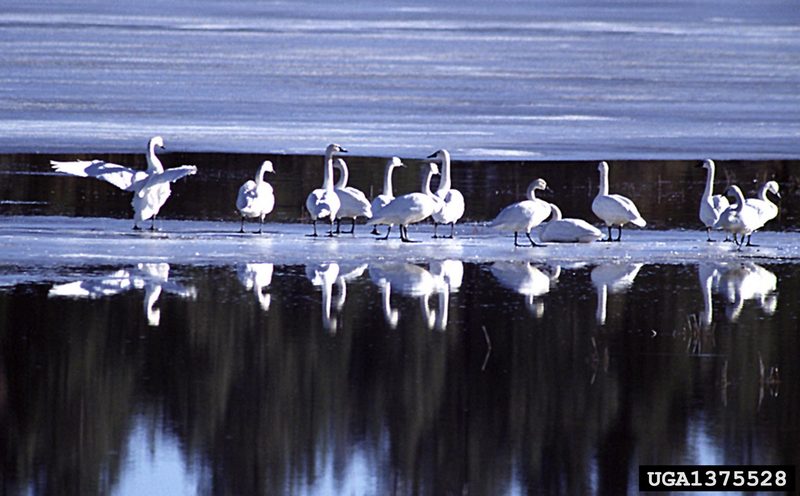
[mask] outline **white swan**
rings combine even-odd
[[[551,213],[550,204],[535,197],[535,190],[539,189],[543,190],[547,188],[546,182],[542,179],[536,179],[528,185],[527,194],[528,199],[510,205],[504,208],[495,218],[490,224],[490,227],[503,231],[514,231],[514,246],[527,246],[518,244],[518,232],[524,231],[532,246],[539,246],[533,240],[530,235],[530,230],[542,223]]]
[[[261,233],[265,216],[273,210],[275,203],[275,198],[273,188],[270,184],[264,181],[264,174],[267,172],[273,173],[275,172],[271,161],[268,160],[263,162],[257,171],[255,176],[255,180],[249,180],[240,187],[237,197],[236,206],[241,216],[241,225],[240,232],[244,234],[244,226],[245,218],[259,218],[259,228],[258,233]]]
[[[448,238],[454,238],[454,224],[464,215],[465,205],[463,195],[457,190],[451,188],[451,161],[449,151],[442,149],[427,157],[441,166],[441,180],[435,194],[442,200],[441,209],[433,213],[434,227],[434,238],[438,237],[437,230],[438,224],[451,224],[451,232]]]
[[[405,165],[400,158],[395,156],[388,160],[385,166],[383,188],[382,193],[374,198],[371,204],[372,215],[377,215],[381,210],[384,207],[394,199],[392,180],[392,173],[394,168],[399,167],[405,167]],[[372,234],[376,235],[379,234],[377,228],[377,223],[373,228]]]
[[[503,286],[524,296],[526,306],[532,315],[538,318],[542,317],[544,313],[544,305],[542,301],[537,299],[550,291],[552,285],[558,278],[561,271],[560,266],[553,267],[552,273],[548,274],[539,269],[528,262],[495,262],[490,269],[492,274]]]
[[[719,285],[720,273],[716,264],[706,263],[702,263],[698,265],[698,277],[703,295],[704,310],[701,315],[700,321],[705,329],[710,328],[713,323],[713,307],[712,292]]]
[[[606,263],[595,267],[591,273],[591,280],[597,291],[597,297],[596,320],[599,325],[604,325],[606,321],[607,307],[607,293],[619,293],[627,291],[634,281],[643,264],[639,263],[628,264],[618,263]]]
[[[773,315],[777,307],[777,278],[774,273],[757,264],[748,262],[735,264],[726,270],[721,276],[719,284],[721,292],[731,305],[726,310],[726,316],[734,323],[740,315],[745,301],[750,300],[757,301],[762,310],[769,315]]]
[[[67,162],[51,161],[52,168],[57,172],[80,177],[92,177],[106,181],[123,190],[134,193],[132,203],[134,214],[134,230],[140,230],[139,223],[152,218],[151,230],[155,230],[155,219],[160,209],[168,199],[171,193],[170,183],[188,175],[196,174],[197,168],[193,165],[185,165],[165,170],[161,162],[154,152],[156,147],[165,149],[163,140],[159,135],[150,139],[146,157],[148,166],[145,171],[137,170],[100,160],[86,161],[73,161]]]
[[[400,237],[403,242],[414,242],[408,238],[407,226],[413,223],[420,222],[433,214],[440,206],[441,200],[430,192],[431,177],[439,172],[435,163],[429,163],[427,168],[423,169],[423,177],[421,191],[407,194],[397,197],[381,209],[368,223],[372,225],[384,224],[389,226],[386,236],[378,239],[388,239],[393,224],[398,224],[400,228]]]
[[[351,218],[352,222],[351,230],[347,234],[353,234],[356,220],[357,217],[362,217],[371,218],[373,214],[371,206],[365,194],[361,191],[354,187],[347,185],[349,178],[349,170],[345,161],[341,158],[337,158],[333,165],[340,171],[340,178],[334,187],[334,189],[338,196],[341,204],[337,216],[337,234],[339,233],[341,220],[343,218]]]
[[[729,200],[723,195],[712,195],[715,171],[715,164],[713,160],[706,159],[700,167],[707,169],[707,174],[705,188],[700,202],[699,217],[706,227],[707,233],[707,241],[712,242],[710,233],[723,211],[729,207]]]
[[[333,157],[335,153],[343,153],[348,152],[344,148],[337,144],[330,144],[326,149],[324,163],[324,175],[322,187],[314,190],[308,196],[306,202],[306,207],[312,219],[313,232],[310,236],[317,237],[316,226],[317,220],[327,218],[330,223],[330,229],[328,235],[333,237],[333,224],[341,204],[340,200],[334,189],[333,174]]]
[[[271,295],[265,291],[271,283],[274,267],[272,263],[247,263],[238,267],[237,274],[240,281],[248,291],[252,291],[261,307],[265,312],[269,310],[271,302]]]
[[[763,225],[761,221],[759,210],[746,202],[740,188],[735,185],[731,185],[726,189],[726,194],[734,197],[736,201],[723,212],[714,227],[722,229],[734,235],[734,241],[738,245],[738,249],[741,250],[746,237]]]
[[[640,227],[644,227],[647,223],[642,217],[634,203],[629,199],[621,195],[613,194],[609,194],[608,175],[609,166],[606,161],[601,161],[598,166],[598,170],[600,174],[599,185],[599,191],[592,204],[592,210],[595,215],[605,222],[608,229],[608,237],[605,241],[621,241],[621,236],[622,226],[629,222]],[[612,239],[612,226],[618,226],[618,236],[616,240]]]
[[[602,232],[598,229],[582,219],[570,218],[564,219],[560,210],[555,204],[550,203],[552,215],[551,220],[544,224],[540,237],[541,241],[545,242],[590,243],[602,238]]]
[[[331,315],[331,309],[333,286],[339,275],[339,268],[338,263],[324,263],[306,267],[306,277],[310,280],[313,285],[321,288],[322,296],[322,325],[325,330],[335,335],[338,325],[337,319]]]
[[[767,193],[771,192],[781,199],[779,191],[779,184],[775,181],[767,181],[760,189],[756,198],[750,198],[746,199],[746,203],[758,210],[761,227],[771,220],[778,216],[779,210],[778,206],[768,198]],[[753,246],[750,241],[751,235],[748,235],[746,246]]]
[[[163,290],[181,297],[194,299],[197,293],[195,287],[187,287],[169,280],[170,265],[166,263],[138,263],[135,269],[128,270],[122,269],[115,272],[110,275],[67,283],[53,286],[48,293],[48,297],[66,297],[95,299],[115,295],[133,289],[144,289],[145,293],[143,301],[144,310],[149,326],[157,327],[160,322],[160,309],[154,308]]]
[[[388,323],[396,325],[397,320],[395,312],[391,308],[389,302],[389,290],[394,290],[404,295],[419,299],[420,307],[423,316],[424,322],[428,329],[432,329],[436,321],[436,312],[430,309],[429,298],[438,288],[438,281],[429,271],[417,265],[406,263],[389,263],[372,265],[368,268],[370,279],[384,291],[384,314]]]

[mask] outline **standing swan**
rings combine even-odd
[[[532,246],[539,246],[533,240],[530,235],[530,230],[542,223],[551,213],[551,209],[550,204],[535,197],[535,190],[539,189],[544,191],[547,187],[546,182],[542,179],[536,179],[528,185],[527,194],[528,199],[509,205],[503,209],[490,224],[491,227],[504,231],[514,231],[514,246],[527,246],[518,244],[518,231],[524,231]]]
[[[631,200],[621,195],[613,194],[609,194],[608,179],[608,171],[609,167],[606,161],[601,161],[598,166],[598,170],[600,174],[599,185],[599,191],[592,204],[592,210],[595,215],[605,222],[608,229],[608,239],[605,241],[620,241],[622,226],[629,222],[640,227],[644,227],[646,223]],[[618,236],[616,240],[612,239],[612,226],[618,226]]]
[[[441,165],[441,179],[436,194],[442,201],[442,205],[441,209],[433,214],[434,226],[434,238],[438,238],[437,231],[438,224],[451,224],[451,229],[450,235],[445,237],[452,239],[454,236],[454,224],[463,216],[465,208],[465,204],[463,196],[458,190],[451,188],[451,180],[450,173],[451,163],[449,152],[442,148],[427,158]]]
[[[258,233],[262,233],[263,224],[265,216],[274,210],[275,200],[273,188],[270,184],[264,181],[264,174],[267,172],[273,173],[275,172],[271,161],[267,160],[262,163],[255,176],[255,180],[249,180],[242,185],[239,190],[236,202],[236,206],[241,215],[241,224],[240,233],[244,233],[244,226],[245,218],[251,218],[258,217],[260,222]]]
[[[707,233],[707,241],[713,242],[710,236],[710,232],[724,210],[729,207],[729,202],[724,195],[712,195],[715,170],[715,164],[713,160],[706,159],[700,167],[707,169],[707,175],[705,187],[700,203],[699,218],[706,227]]]
[[[781,199],[779,191],[779,184],[775,181],[767,181],[760,189],[756,198],[747,198],[746,203],[758,210],[761,223],[761,227],[771,220],[778,216],[779,210],[778,206],[768,198],[767,193],[771,192]],[[750,241],[751,235],[748,235],[746,246],[753,246]]]
[[[419,222],[432,215],[441,206],[441,200],[430,191],[430,185],[431,177],[439,172],[435,163],[429,163],[427,168],[423,169],[423,177],[421,191],[407,194],[397,197],[380,210],[368,223],[372,225],[384,224],[389,226],[386,236],[378,239],[388,239],[393,224],[398,224],[400,228],[400,237],[403,242],[414,242],[408,238],[407,228],[408,224]]]
[[[340,200],[334,189],[333,176],[333,155],[336,153],[345,153],[348,151],[337,144],[329,144],[325,152],[324,175],[322,187],[314,190],[308,196],[306,202],[306,207],[311,216],[313,228],[313,234],[307,236],[317,237],[316,224],[318,219],[328,218],[330,222],[330,227],[329,236],[333,236],[333,224],[341,204]]]
[[[763,225],[760,218],[759,210],[755,207],[746,202],[740,188],[735,185],[730,185],[726,191],[727,195],[735,197],[736,202],[723,212],[714,227],[722,229],[734,235],[734,242],[736,242],[740,251],[746,237]],[[741,237],[737,242],[737,236]]]
[[[384,207],[394,199],[392,183],[392,172],[395,167],[405,167],[405,165],[400,158],[395,156],[389,159],[385,167],[384,176],[383,190],[381,194],[374,198],[371,204],[371,208],[373,215],[377,215],[381,210]],[[374,224],[372,234],[378,235],[377,226]]]
[[[333,165],[340,171],[340,178],[334,188],[335,191],[340,200],[341,204],[337,217],[337,228],[336,233],[339,235],[341,219],[347,217],[352,218],[352,223],[351,230],[346,234],[353,234],[355,225],[356,217],[362,216],[368,218],[372,218],[372,211],[371,206],[364,193],[356,188],[347,185],[349,177],[349,170],[345,161],[338,157]]]
[[[155,154],[155,147],[165,149],[163,140],[159,135],[151,139],[148,144],[147,162],[148,166],[146,171],[135,170],[119,165],[100,160],[63,162],[51,161],[52,168],[58,172],[80,177],[92,177],[106,181],[123,190],[134,193],[132,204],[134,211],[134,230],[140,230],[139,223],[152,218],[151,230],[155,230],[155,218],[159,211],[171,194],[170,183],[175,181],[185,176],[195,174],[198,169],[193,165],[184,165],[164,170],[162,163]]]

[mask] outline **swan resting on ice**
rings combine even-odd
[[[438,224],[450,224],[451,230],[449,236],[441,236],[452,239],[454,236],[454,224],[463,216],[465,209],[465,203],[464,198],[460,191],[451,188],[451,179],[450,174],[451,164],[450,155],[447,150],[442,149],[435,152],[427,158],[440,165],[441,175],[441,180],[437,189],[436,194],[441,200],[441,208],[433,214],[434,226],[434,238],[438,238],[437,230]]]
[[[723,211],[729,207],[729,200],[723,195],[716,195],[712,194],[715,171],[715,164],[713,160],[706,159],[700,167],[705,168],[707,172],[705,188],[700,202],[699,217],[701,221],[706,226],[707,234],[707,241],[712,242],[710,233]]]
[[[354,232],[356,218],[361,217],[372,218],[372,209],[369,201],[364,193],[356,188],[347,185],[349,177],[349,170],[345,161],[341,158],[337,158],[333,166],[340,170],[340,178],[334,187],[334,189],[340,201],[340,207],[337,217],[337,225],[336,234],[340,233],[341,218],[351,218],[352,221],[351,230],[345,234],[353,234]]]
[[[386,236],[378,239],[388,239],[392,225],[397,224],[400,228],[400,237],[402,242],[415,242],[408,238],[407,226],[412,223],[419,222],[429,217],[441,207],[441,200],[430,191],[430,183],[432,176],[439,173],[437,165],[431,162],[423,171],[423,176],[421,192],[410,193],[397,197],[381,209],[368,223],[372,225],[384,224],[389,226]]]
[[[598,229],[582,219],[572,218],[562,218],[562,213],[557,205],[550,203],[552,215],[551,220],[544,224],[540,236],[542,242],[590,243],[599,240],[602,236],[602,232]]]
[[[325,151],[324,170],[324,175],[322,187],[314,190],[308,195],[306,202],[306,208],[312,218],[313,232],[310,236],[317,237],[316,222],[320,219],[328,219],[330,223],[330,229],[327,236],[333,236],[333,224],[341,205],[341,202],[334,189],[333,176],[333,156],[337,153],[345,153],[348,151],[337,144],[329,144]]]
[[[528,185],[527,194],[527,199],[510,205],[503,209],[490,224],[490,227],[503,231],[514,231],[514,246],[527,246],[518,244],[518,231],[524,231],[532,246],[539,246],[533,240],[530,235],[530,230],[542,223],[551,213],[551,207],[549,203],[535,197],[535,189],[545,190],[547,186],[546,182],[542,179],[536,179]]]
[[[598,166],[598,170],[600,174],[599,187],[599,191],[592,204],[592,210],[595,215],[605,222],[608,229],[608,237],[606,241],[620,241],[622,228],[624,224],[630,223],[643,228],[647,223],[642,217],[633,201],[624,196],[616,194],[609,194],[608,177],[609,166],[606,161],[601,161]],[[612,227],[618,227],[618,236],[616,240],[612,239]]]
[[[275,203],[275,198],[273,188],[270,184],[264,181],[264,174],[267,172],[273,173],[275,172],[271,161],[267,160],[262,163],[257,172],[254,180],[249,180],[242,185],[239,190],[236,202],[236,206],[242,218],[240,233],[244,233],[244,224],[245,218],[259,218],[260,223],[258,233],[262,232],[263,224],[265,216],[273,210]]]
[[[72,161],[66,162],[50,161],[52,168],[57,172],[80,177],[91,177],[103,180],[123,190],[133,193],[132,205],[134,212],[134,230],[142,229],[138,225],[148,219],[152,219],[150,230],[155,230],[155,220],[158,213],[169,197],[171,193],[170,183],[189,175],[196,174],[197,168],[193,165],[185,165],[165,170],[155,151],[156,147],[165,149],[162,137],[157,136],[150,139],[146,157],[148,166],[145,171],[137,170],[100,160],[84,161]]]

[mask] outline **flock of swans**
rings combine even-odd
[[[305,265],[305,275],[310,284],[321,292],[321,308],[322,328],[331,333],[336,332],[347,296],[347,285],[365,278],[380,292],[380,307],[386,324],[392,329],[397,328],[400,316],[397,298],[417,300],[423,327],[444,331],[447,327],[451,294],[460,292],[464,280],[464,262],[450,259],[431,262],[426,266],[408,263],[360,263],[330,262]],[[725,315],[730,322],[737,322],[746,301],[753,301],[769,316],[777,309],[777,276],[762,266],[749,262],[699,263],[697,270],[703,305],[699,320],[707,329],[713,322],[713,293],[719,294],[725,304]],[[140,263],[134,267],[82,280],[54,285],[48,293],[48,297],[90,298],[94,299],[112,296],[131,290],[144,290],[144,310],[149,326],[159,326],[161,311],[155,306],[163,291],[181,298],[196,300],[196,288],[169,280],[170,265],[163,263]],[[541,318],[545,312],[545,296],[555,288],[564,271],[582,268],[584,265],[538,267],[528,262],[498,261],[486,266],[483,273],[490,274],[500,286],[523,297],[523,304],[534,318]],[[590,279],[596,293],[596,324],[606,326],[609,296],[629,292],[644,263],[611,262],[593,266],[590,272]],[[270,310],[272,299],[270,288],[275,270],[273,263],[247,263],[237,265],[236,275],[246,291],[253,294],[260,308],[266,312]],[[430,303],[435,296],[436,304]],[[513,298],[508,303],[514,306]]]
[[[381,239],[388,239],[393,226],[397,225],[402,242],[414,242],[408,236],[408,226],[432,218],[435,237],[454,238],[456,224],[465,213],[464,195],[452,187],[450,154],[445,150],[439,150],[427,157],[423,171],[420,191],[394,196],[392,177],[394,168],[406,166],[399,157],[391,157],[385,166],[383,191],[370,202],[363,192],[347,184],[350,176],[346,162],[338,156],[348,150],[337,144],[331,144],[325,149],[322,186],[310,192],[306,200],[306,208],[311,218],[313,231],[309,236],[317,236],[317,221],[329,223],[328,237],[341,233],[341,219],[351,219],[350,233],[354,233],[357,218],[364,217],[373,228],[372,234],[378,234],[377,226],[387,226],[387,233]],[[170,183],[197,172],[196,166],[188,165],[165,169],[156,154],[156,148],[164,149],[163,139],[157,135],[148,142],[147,168],[144,172],[100,160],[63,162],[50,161],[54,170],[68,175],[101,179],[133,194],[134,229],[140,229],[139,224],[149,219],[154,230],[156,216],[170,195]],[[778,206],[769,199],[767,192],[780,197],[778,184],[774,181],[765,182],[756,198],[745,198],[740,188],[734,184],[727,188],[726,195],[734,199],[732,204],[726,196],[713,194],[715,163],[706,159],[701,166],[707,170],[706,186],[700,201],[699,218],[706,228],[708,241],[712,241],[711,231],[717,229],[731,235],[739,250],[745,245],[751,246],[751,235],[778,215]],[[564,218],[557,206],[536,197],[536,191],[548,189],[544,179],[536,179],[528,186],[526,199],[507,206],[490,222],[490,226],[500,231],[514,232],[514,246],[528,246],[519,242],[519,234],[524,232],[531,246],[539,246],[531,236],[532,229],[542,226],[539,237],[541,242],[589,243],[604,238],[601,231],[583,219]],[[631,199],[621,195],[609,193],[609,164],[603,161],[598,164],[599,190],[591,205],[593,213],[605,224],[608,233],[604,241],[621,241],[623,226],[629,224],[644,227],[646,222]],[[259,219],[259,234],[266,216],[275,208],[275,191],[264,178],[265,172],[275,173],[271,161],[266,161],[258,168],[254,180],[248,180],[239,189],[236,205],[242,220],[240,232],[244,232],[245,219]],[[442,175],[437,190],[431,191],[431,178],[437,174]],[[450,225],[449,236],[440,236],[438,230],[440,224]],[[334,168],[339,170],[339,180],[334,184]],[[616,240],[611,231],[615,226],[617,230]]]

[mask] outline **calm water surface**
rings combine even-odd
[[[800,439],[797,300],[800,293],[798,265],[740,263],[688,265],[615,264],[558,266],[505,262],[477,264],[450,260],[415,264],[406,263],[275,265],[267,262],[227,266],[189,266],[152,263],[54,268],[1,266],[2,279],[17,281],[0,288],[0,420],[3,438],[2,480],[5,493],[139,493],[146,487],[166,493],[287,493],[424,494],[583,493],[636,493],[638,465],[656,463],[797,464]]]

